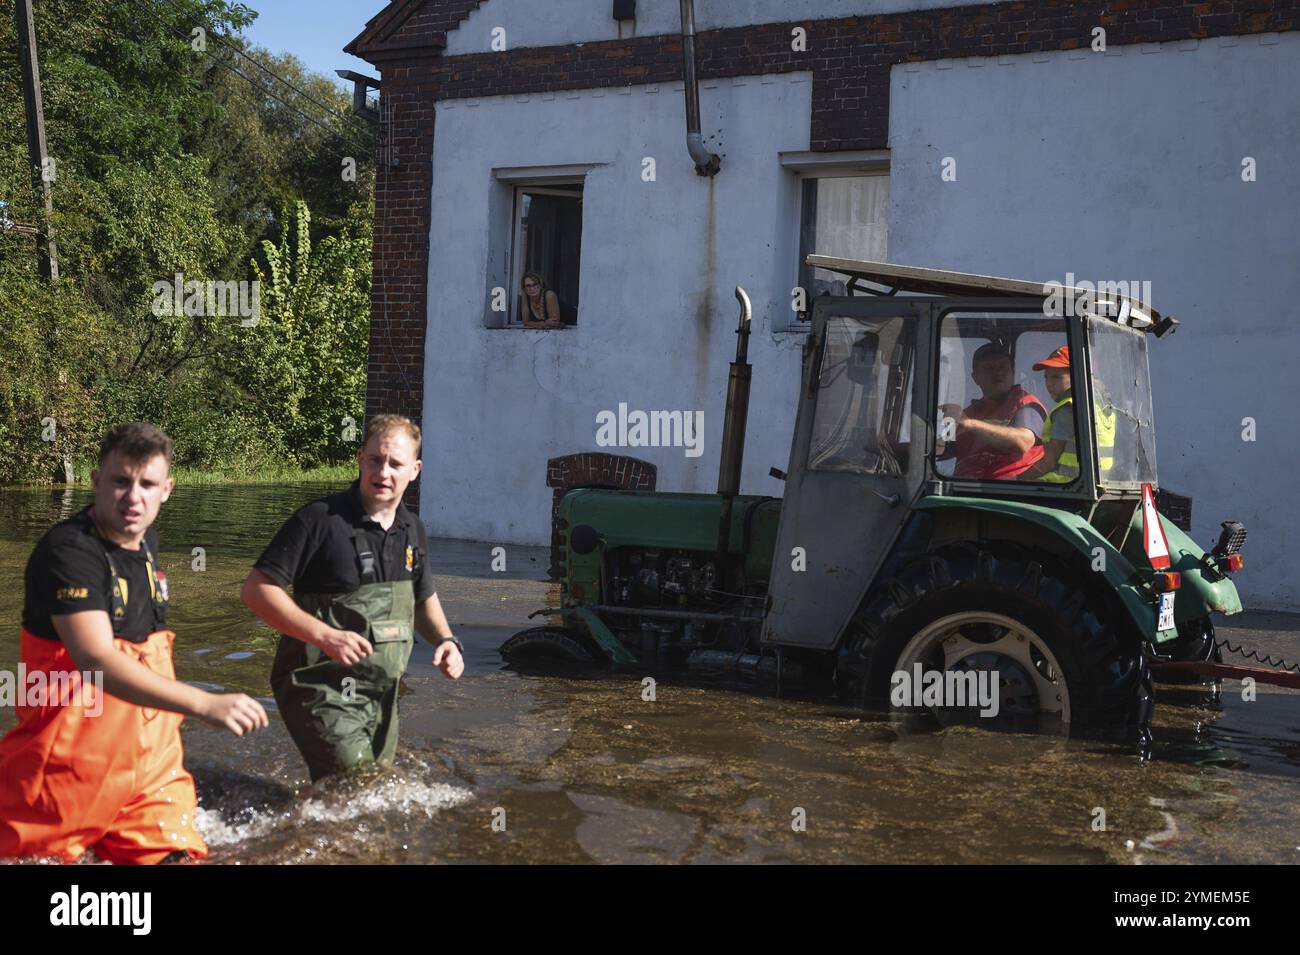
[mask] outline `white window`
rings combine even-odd
[[[571,182],[548,181],[543,184],[520,184],[513,187],[512,244],[509,295],[511,305],[510,325],[520,327],[536,326],[543,321],[558,322],[560,326],[576,325],[578,312],[582,219],[583,181],[579,179]]]
[[[797,285],[804,290],[808,310],[799,314],[792,327],[806,327],[811,313],[811,300],[820,295],[849,295],[843,276],[806,266],[805,261],[809,253],[873,261],[886,261],[888,256],[889,159],[887,150],[848,153],[782,153],[781,163],[797,177],[799,211]]]

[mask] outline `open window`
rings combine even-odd
[[[1072,399],[1074,382],[1065,319],[1044,317],[1040,311],[1024,312],[951,312],[944,316],[940,328],[935,461],[938,474],[958,480],[1031,482],[1071,485],[1079,481],[1078,418]]]
[[[562,327],[576,325],[580,295],[579,287],[583,200],[583,181],[578,179],[571,182],[547,182],[543,184],[518,184],[513,187],[513,204],[510,285],[510,325],[517,327]]]

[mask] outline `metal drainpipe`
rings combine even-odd
[[[715,176],[720,168],[720,158],[717,154],[711,153],[704,147],[700,126],[699,94],[696,73],[694,11],[693,0],[680,0],[683,46],[685,99],[687,124],[687,148],[695,165],[697,174],[703,176]]]

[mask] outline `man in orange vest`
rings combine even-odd
[[[196,799],[193,778],[184,770],[180,726],[186,714],[241,735],[268,724],[262,705],[244,694],[212,694],[176,681],[172,663],[173,632],[166,629],[167,579],[157,565],[158,539],[151,526],[173,487],[170,438],[151,424],[133,423],[112,428],[102,441],[98,469],[93,472],[94,504],[50,529],[36,546],[26,567],[20,658],[26,678],[17,698],[18,725],[0,740],[0,857],[52,856],[71,863],[92,847],[102,861],[143,864],[205,856],[208,850],[195,827]]]
[[[947,420],[941,422],[941,432],[950,421],[955,429],[955,452],[957,460],[953,475],[956,479],[1012,479],[1032,466],[1044,454],[1039,438],[1047,411],[1041,401],[1014,383],[1014,368],[1010,354],[1000,344],[989,342],[979,347],[973,356],[971,377],[981,390],[983,396],[962,409],[953,404],[941,405],[941,411]]]

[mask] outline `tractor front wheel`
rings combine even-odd
[[[600,658],[585,637],[577,636],[560,627],[544,626],[531,628],[515,634],[501,645],[498,651],[507,663],[519,669],[549,669],[557,667],[593,666]]]
[[[1148,741],[1153,695],[1139,640],[1118,622],[1107,621],[1093,580],[1082,580],[1058,558],[1012,544],[948,545],[911,562],[869,596],[850,628],[848,651],[861,677],[862,697],[866,705],[895,710],[908,712],[929,711],[942,723],[966,722],[989,727]],[[992,686],[998,702],[992,707],[938,693],[939,702],[899,693],[900,687],[915,689],[916,677],[934,673],[944,688]]]

